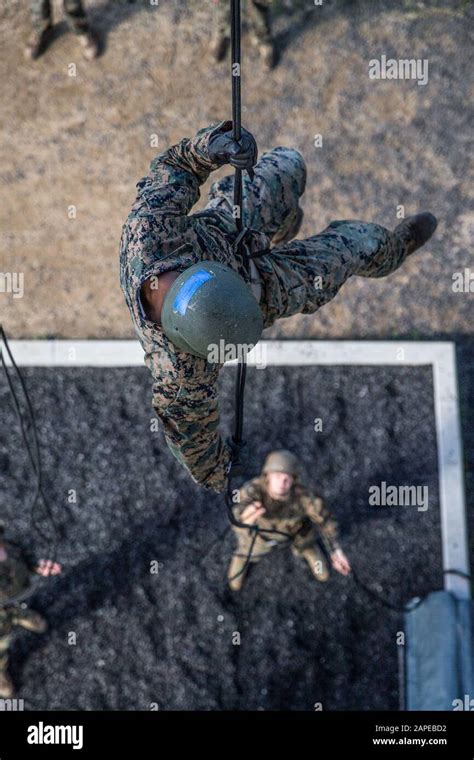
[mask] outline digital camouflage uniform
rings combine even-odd
[[[77,34],[84,34],[89,31],[89,23],[84,8],[82,0],[63,0],[64,12],[70,28]],[[52,23],[52,5],[51,0],[30,0],[32,23],[34,30],[39,34],[43,33]]]
[[[240,274],[253,290],[261,306],[265,328],[278,319],[300,313],[311,314],[335,297],[344,282],[352,275],[379,277],[388,275],[399,267],[407,255],[406,245],[401,238],[380,225],[354,221],[333,221],[322,233],[274,247],[271,251],[255,259],[249,273],[232,246],[238,231],[232,215],[234,173],[211,184],[206,209],[189,214],[200,195],[200,187],[217,167],[209,160],[207,148],[210,137],[215,131],[232,129],[232,122],[224,121],[198,131],[194,138],[185,138],[159,155],[152,161],[149,174],[137,184],[138,194],[123,229],[120,251],[121,284],[137,334],[145,352],[145,362],[153,374],[153,406],[162,423],[168,445],[177,460],[187,467],[194,480],[207,488],[220,492],[225,490],[230,461],[230,451],[219,435],[217,380],[221,366],[186,353],[175,347],[158,326],[146,318],[140,299],[140,287],[145,280],[168,270],[182,271],[201,260],[215,260],[227,265]],[[306,170],[303,157],[296,149],[277,147],[263,154],[255,167],[254,182],[243,172],[244,224],[251,228],[244,246],[249,253],[269,248],[273,236],[295,212],[306,184]]]
[[[233,511],[238,520],[246,507],[255,501],[260,501],[266,512],[258,520],[256,524],[260,529],[275,529],[295,537],[291,540],[279,534],[258,534],[253,545],[251,561],[257,562],[279,544],[290,543],[294,553],[301,556],[307,549],[315,547],[315,527],[329,556],[339,548],[337,522],[325,507],[321,498],[313,495],[298,482],[294,483],[287,497],[283,500],[272,499],[268,493],[265,475],[261,475],[245,483],[239,491],[239,500]],[[241,528],[234,527],[238,544],[233,556],[242,558],[242,567],[249,553],[254,532]]]
[[[246,4],[242,9],[241,16],[243,20],[248,19],[251,30],[258,42],[268,43],[272,40],[271,23],[271,0],[247,0]],[[213,0],[215,8],[215,30],[218,35],[231,38],[231,21],[230,4],[229,0]]]
[[[6,600],[26,592],[30,586],[30,579],[36,565],[32,556],[11,542],[5,542],[4,545],[7,552],[7,559],[0,562],[0,604]],[[6,670],[8,663],[8,649],[12,640],[12,630],[15,625],[39,632],[45,629],[46,625],[42,617],[36,612],[28,608],[25,603],[18,602],[5,608],[0,606],[0,678]]]

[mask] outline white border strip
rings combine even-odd
[[[248,366],[262,366],[262,357],[266,365],[274,366],[297,365],[362,365],[371,366],[394,365],[429,365],[433,367],[434,395],[438,453],[443,565],[443,569],[456,569],[469,574],[461,436],[455,350],[452,342],[328,341],[262,341],[248,356]],[[129,367],[143,365],[143,352],[138,342],[129,340],[106,341],[84,340],[77,341],[59,340],[11,340],[10,344],[13,355],[19,366],[78,367]],[[449,574],[445,576],[445,588],[459,598],[470,598],[470,582],[466,579]]]

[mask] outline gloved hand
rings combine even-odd
[[[256,142],[252,134],[243,127],[241,129],[241,138],[239,142],[235,141],[233,138],[232,130],[217,133],[210,138],[208,145],[208,154],[211,161],[220,165],[229,164],[236,168],[248,171],[251,177],[253,177],[252,167],[256,164],[258,155],[258,150]]]

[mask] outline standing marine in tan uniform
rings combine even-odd
[[[334,569],[346,576],[351,572],[350,563],[339,544],[337,522],[324,506],[322,499],[310,493],[299,481],[297,456],[286,450],[270,452],[265,461],[261,475],[245,483],[240,490],[234,513],[238,520],[250,526],[256,526],[262,530],[277,530],[292,536],[292,540],[282,535],[271,533],[258,534],[254,543],[250,561],[256,563],[278,545],[290,543],[293,554],[306,560],[315,578],[323,583],[329,579],[329,570],[323,554],[315,544],[315,531],[319,534]],[[247,560],[254,532],[234,527],[238,544],[229,565],[228,578],[230,588],[235,591],[241,590],[248,568]]]

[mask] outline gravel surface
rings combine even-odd
[[[306,565],[282,549],[254,567],[240,596],[227,591],[224,575],[234,542],[226,524],[223,500],[196,487],[165,448],[161,432],[151,431],[150,380],[146,369],[29,369],[24,370],[36,412],[43,455],[44,481],[62,535],[59,556],[65,567],[62,577],[40,583],[32,606],[46,614],[51,630],[42,637],[20,630],[12,650],[12,674],[29,709],[40,709],[211,710],[311,710],[320,702],[324,710],[398,709],[397,634],[402,625],[400,616],[371,600],[353,581],[333,573],[325,586],[313,580]],[[252,447],[254,475],[268,450],[284,446],[300,453],[305,482],[323,496],[340,521],[343,546],[362,579],[398,604],[442,586],[436,452],[431,371],[427,368],[286,368],[249,369],[245,428]],[[33,486],[6,387],[0,384],[0,468],[5,477],[0,494],[0,514],[9,517],[14,535],[43,555],[46,546],[28,527],[28,502]],[[430,508],[368,506],[368,487],[383,481],[393,485],[428,485]],[[231,421],[234,371],[222,372],[223,428]],[[313,432],[315,417],[323,420],[323,432]]]

